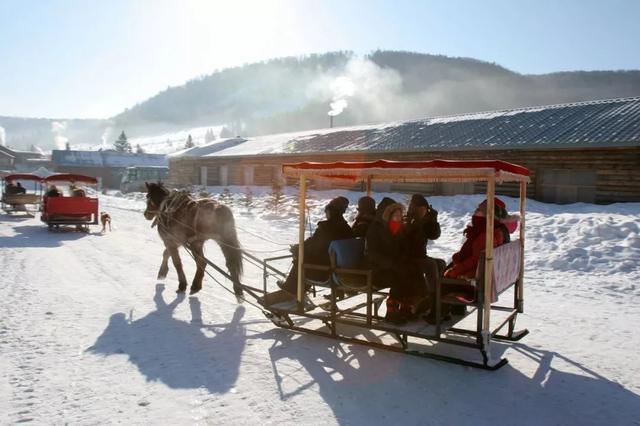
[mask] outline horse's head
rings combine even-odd
[[[147,190],[147,202],[146,209],[144,213],[144,217],[148,220],[152,220],[156,215],[159,207],[165,197],[169,194],[169,190],[160,182],[156,183],[149,183],[145,182]]]

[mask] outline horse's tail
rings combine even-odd
[[[227,206],[221,205],[216,206],[216,217],[219,228],[217,230],[220,237],[220,246],[226,260],[226,265],[234,281],[234,290],[238,291],[237,285],[243,273],[243,257],[241,245],[238,239],[233,214],[231,210]]]

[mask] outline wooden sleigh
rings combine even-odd
[[[515,331],[516,316],[523,312],[525,217],[526,185],[529,181],[528,170],[519,166],[499,161],[454,161],[440,160],[419,162],[393,162],[382,160],[368,163],[302,163],[283,166],[283,174],[300,178],[300,205],[298,291],[295,299],[281,291],[270,292],[267,280],[271,273],[283,275],[271,262],[283,260],[282,256],[261,261],[264,279],[262,295],[258,299],[273,322],[280,327],[428,358],[491,370],[498,369],[507,363],[506,358],[494,359],[491,354],[491,340],[516,341],[528,334],[527,330]],[[373,180],[425,182],[484,182],[487,188],[487,234],[486,245],[473,280],[461,280],[441,279],[436,285],[436,324],[430,324],[420,320],[401,325],[389,323],[379,313],[379,309],[387,294],[385,290],[373,286],[373,271],[363,268],[364,241],[358,239],[333,241],[329,249],[331,266],[308,264],[304,262],[304,237],[306,182],[308,178],[336,179],[366,182],[368,195]],[[520,230],[518,239],[493,249],[493,225],[495,185],[503,182],[516,182],[520,184]],[[442,319],[441,310],[443,303],[465,306],[464,313],[446,320]],[[322,270],[330,277],[319,282],[305,279],[308,270]],[[496,305],[500,295],[511,292],[511,304]],[[460,352],[453,347],[474,350]],[[313,290],[308,293],[304,290],[310,285]],[[506,333],[500,334],[506,325]]]

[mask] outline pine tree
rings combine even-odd
[[[228,127],[224,126],[221,130],[220,135],[221,138],[228,138],[233,137],[233,133],[232,132]]]
[[[140,144],[137,144],[136,147],[136,154],[144,154],[145,152],[143,148],[142,148]]]
[[[118,152],[125,152],[130,153],[132,152],[132,148],[130,144],[124,131],[124,129],[121,133],[121,134],[114,144],[115,150]]]
[[[192,136],[189,134],[185,144],[185,148],[193,148],[195,146],[192,139]]]
[[[209,128],[205,134],[205,143],[208,143],[213,141],[217,138],[216,137],[213,130]]]

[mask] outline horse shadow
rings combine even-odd
[[[342,344],[308,335],[299,335],[281,330],[274,330],[263,334],[262,338],[275,342],[269,350],[273,371],[281,400],[291,402],[307,391],[318,392],[333,411],[337,421],[342,424],[374,424],[385,422],[408,424],[501,424],[516,423],[526,425],[551,424],[574,424],[589,425],[612,424],[640,424],[640,396],[612,381],[556,352],[534,349],[522,344],[509,346],[497,344],[492,348],[497,354],[508,347],[531,360],[535,369],[534,373],[523,372],[509,364],[498,371],[490,372],[368,348],[360,345]],[[300,366],[308,372],[308,381],[300,383]]]
[[[39,247],[59,247],[63,241],[70,241],[79,239],[89,234],[82,232],[49,232],[46,226],[38,225],[22,225],[12,227],[15,233],[13,236],[0,236],[0,247],[16,248]]]
[[[178,294],[173,301],[167,304],[162,296],[164,285],[158,283],[154,299],[156,310],[137,320],[127,319],[125,313],[117,313],[112,315],[106,328],[91,347],[87,348],[86,352],[107,356],[121,354],[128,356],[129,360],[148,381],[159,381],[174,389],[187,389],[206,388],[211,393],[225,393],[233,387],[238,377],[241,357],[245,344],[245,329],[241,322],[246,309],[242,306],[237,307],[231,321],[223,326],[211,327],[203,327],[200,300],[196,297],[190,297],[189,301],[192,317],[191,323],[173,318],[173,312],[177,306],[185,300],[184,294]]]

